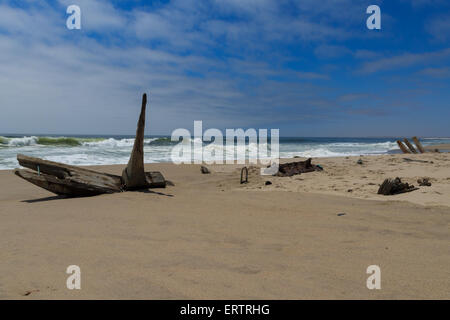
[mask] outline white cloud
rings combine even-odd
[[[426,68],[422,70],[417,74],[422,75],[423,75],[439,79],[446,78],[450,78],[450,67],[441,67],[437,68]]]
[[[391,71],[400,68],[404,68],[419,65],[429,64],[433,64],[441,62],[446,59],[450,58],[450,48],[432,52],[418,53],[407,53],[379,59],[372,61],[364,63],[358,72],[363,73],[372,73],[380,71]]]

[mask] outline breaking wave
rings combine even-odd
[[[8,137],[0,136],[0,147],[15,147],[39,145],[46,146],[64,146],[71,147],[80,146],[103,147],[124,147],[133,146],[134,138],[124,138],[120,139],[112,138],[87,138],[65,137],[43,137],[35,136],[13,137]],[[163,137],[161,138],[148,138],[144,140],[144,144],[149,145],[172,145],[176,143],[171,141],[169,137]]]

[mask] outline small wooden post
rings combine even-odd
[[[248,169],[247,167],[243,167],[241,170],[240,184],[247,183],[248,183]],[[245,181],[244,178],[244,171],[245,173]]]
[[[422,145],[416,136],[415,135],[412,139],[420,152],[421,153],[425,153],[425,151]]]
[[[403,153],[411,153],[406,147],[400,140],[398,140],[396,141],[399,147]]]
[[[407,138],[404,138],[404,142],[409,149],[412,153],[416,154],[418,153],[415,149],[413,145],[411,144]]]

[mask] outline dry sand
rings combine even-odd
[[[440,144],[436,145],[424,146],[424,149],[430,151],[435,151],[433,150],[437,149],[441,151],[450,151],[450,144]]]
[[[135,298],[140,299],[307,299],[359,299],[450,298],[450,154],[430,154],[420,155],[391,155],[362,157],[363,165],[355,164],[359,157],[314,159],[313,163],[322,165],[326,170],[292,177],[261,177],[256,168],[250,168],[249,184],[239,185],[239,166],[211,166],[212,174],[201,174],[198,165],[151,164],[147,170],[160,170],[176,186],[144,192],[134,192],[73,199],[61,199],[13,175],[12,171],[0,171],[0,299],[81,299]],[[378,185],[384,178],[396,176],[414,185],[419,177],[430,177],[432,185],[410,193],[393,196],[376,195]],[[66,285],[66,267],[73,264],[81,267],[81,290],[67,290]],[[366,286],[366,267],[376,264],[381,268],[381,290],[369,290]],[[123,166],[93,167],[94,169],[119,174]],[[417,159],[434,162],[405,162],[403,158]],[[272,185],[264,186],[265,180],[270,180]]]

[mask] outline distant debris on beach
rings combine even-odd
[[[412,162],[427,163],[433,164],[435,162],[431,161],[422,160],[416,159],[404,158],[402,159],[406,162]]]
[[[304,173],[316,171],[321,171],[323,170],[322,166],[318,165],[314,165],[311,163],[312,159],[310,158],[304,161],[293,162],[282,164],[279,165],[279,169],[277,173],[274,175],[282,177],[287,177]]]
[[[400,178],[397,177],[394,179],[389,178],[384,180],[384,181],[379,188],[378,193],[378,194],[385,195],[392,195],[399,194],[416,190],[420,189],[412,185],[407,184],[409,183],[403,183]]]
[[[426,178],[427,177],[423,178],[419,178],[417,181],[417,182],[419,185],[420,186],[430,186],[433,184],[429,181],[430,179],[431,178]]]
[[[201,173],[204,174],[209,174],[211,173],[209,169],[205,166],[201,166]]]

